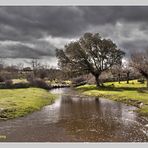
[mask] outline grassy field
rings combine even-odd
[[[23,116],[36,110],[38,110],[42,108],[44,106],[53,103],[53,102],[56,97],[55,95],[51,94],[47,91],[43,89],[37,88],[27,88],[23,89],[1,89],[0,92],[0,119],[9,119]]]
[[[106,86],[102,88],[96,88],[96,86],[94,85],[86,85],[77,87],[76,89],[83,93],[85,95],[95,96],[104,97],[117,101],[123,102],[127,104],[132,105],[139,107],[139,109],[137,110],[141,115],[148,116],[148,90],[146,90],[146,84],[142,84],[138,82],[136,81],[138,80],[133,80],[128,84],[127,85],[125,81],[121,82],[121,84],[118,84],[118,82],[110,82],[103,84]]]

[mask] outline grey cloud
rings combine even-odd
[[[130,52],[141,51],[148,50],[148,44],[147,40],[135,40],[133,41],[126,41],[121,43],[121,45],[125,50],[128,54]]]
[[[7,25],[12,27],[16,32],[18,39],[24,38],[25,40],[25,37],[29,39],[29,34],[31,36],[30,37],[39,38],[43,36],[45,34],[49,34],[53,36],[71,37],[78,36],[85,31],[85,30],[89,25],[96,26],[94,25],[110,24],[114,24],[118,21],[120,20],[136,22],[141,21],[147,22],[148,20],[148,11],[147,7],[111,7],[101,6],[95,7],[97,6],[89,7],[64,7],[48,6],[50,7],[43,6],[45,7],[27,7],[24,6],[20,7],[1,7],[0,10],[0,16],[1,24]]]
[[[2,9],[1,11],[6,13],[0,14],[0,19],[2,24],[10,26],[15,29],[17,29],[18,37],[20,36],[20,38],[25,37],[30,35],[30,37],[39,38],[46,34],[49,34],[53,36],[65,36],[69,35],[71,36],[75,35],[79,32],[87,25],[83,23],[83,18],[79,17],[82,15],[77,10],[70,8],[72,7],[9,7],[11,8],[5,7],[0,8]]]
[[[51,50],[49,45],[48,43],[40,42],[37,44],[34,44],[34,47],[30,47],[26,44],[25,46],[25,44],[21,44],[21,43],[13,45],[5,46],[1,46],[0,49],[0,54],[1,52],[0,56],[1,58],[5,57],[6,58],[39,58],[43,56],[47,56],[51,57],[55,55],[54,53],[54,49],[56,48],[52,47],[51,46]],[[37,45],[39,44],[39,46]]]
[[[144,6],[135,7],[128,6],[124,7],[120,6],[121,7],[94,6],[90,7],[88,6],[74,7],[62,6],[46,6],[42,7],[32,6],[27,7],[27,6],[4,7],[0,6],[0,41],[19,41],[20,44],[4,47],[0,46],[0,56],[3,57],[23,58],[32,57],[51,56],[55,56],[55,47],[63,47],[63,44],[73,39],[77,38],[85,32],[100,32],[102,36],[111,38],[121,46],[125,51],[129,52],[133,49],[143,49],[147,48],[148,37],[147,32],[148,34],[148,7]],[[31,47],[27,46],[28,43],[34,45]],[[52,37],[48,40],[43,40],[49,37]],[[139,40],[137,35],[139,32]],[[59,43],[58,40],[62,40]]]
[[[112,39],[118,46],[120,48],[126,52],[128,56],[131,52],[139,50],[148,50],[148,34],[148,30],[142,30],[141,27],[144,24],[139,22],[135,24],[134,22],[127,22],[119,21],[121,22],[117,22],[115,25],[111,24],[100,25],[94,28],[90,27],[91,32],[100,32],[101,35],[103,35],[103,37]]]
[[[83,13],[84,11],[84,16],[85,20],[91,24],[97,24],[95,25],[102,24],[107,24],[105,23],[111,24],[115,24],[118,20],[129,22],[148,22],[148,10],[147,6],[107,6],[96,6],[92,7],[82,7]]]

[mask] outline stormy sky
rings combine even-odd
[[[25,61],[24,59],[38,58],[48,63],[52,66],[56,66],[57,62],[55,55],[55,49],[64,47],[65,44],[69,42],[77,39],[81,36],[86,32],[100,33],[101,36],[112,39],[117,45],[127,53],[127,56],[131,52],[138,50],[148,50],[148,7],[140,6],[126,6],[122,7],[104,6],[85,6],[81,7],[71,6],[45,6],[41,7],[33,6],[13,6],[2,7],[1,5],[0,10],[0,58],[5,58],[8,63],[16,62],[17,61],[21,62]]]

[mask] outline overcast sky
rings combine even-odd
[[[33,6],[35,7],[14,7],[10,6],[4,7],[0,6],[0,58],[7,58],[7,62],[12,63],[11,61],[19,61],[23,62],[22,58],[23,59],[36,58],[40,58],[47,61],[51,65],[56,65],[57,61],[55,57],[55,49],[64,47],[65,44],[73,40],[76,40],[86,32],[98,32],[103,37],[112,39],[116,44],[128,54],[136,50],[141,50],[148,49],[148,7],[125,7],[98,6],[84,7],[72,7],[68,6],[62,7],[47,6],[41,7]]]

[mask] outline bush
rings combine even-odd
[[[30,84],[28,83],[20,82],[22,83],[17,83],[13,84],[12,80],[8,80],[6,81],[4,82],[6,83],[1,83],[0,85],[0,89],[10,89],[23,88],[29,88],[30,86]]]
[[[50,89],[52,87],[49,85],[44,81],[41,79],[38,78],[30,80],[30,82],[31,86],[45,89]]]
[[[79,78],[75,78],[72,80],[72,84],[75,86],[78,86],[83,85],[87,83],[85,78],[81,77],[77,77]]]
[[[8,80],[11,80],[11,75],[6,73],[1,73],[0,76],[0,82],[4,82]]]
[[[30,84],[29,83],[21,82],[19,83],[17,83],[13,84],[13,88],[29,88],[30,86]]]
[[[6,79],[2,76],[0,76],[0,82],[4,82],[5,80]]]
[[[61,84],[65,85],[67,83],[65,82],[61,82]]]
[[[31,80],[32,82],[34,78],[32,74],[30,74],[26,76],[27,81],[31,82]]]
[[[138,79],[137,81],[142,84],[144,84],[144,79]]]
[[[11,80],[6,80],[5,83],[6,88],[11,88],[12,87],[13,81]]]

